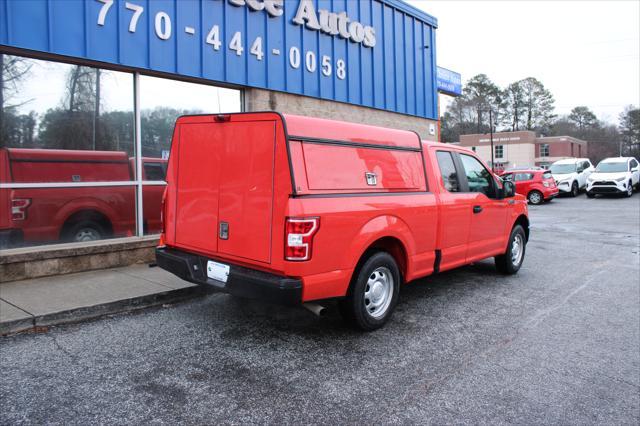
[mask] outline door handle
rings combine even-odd
[[[482,210],[483,210],[481,206],[474,206],[473,209],[473,213],[476,214],[482,212]]]

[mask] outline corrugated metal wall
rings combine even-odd
[[[0,44],[16,47],[233,84],[274,90],[345,102],[435,119],[437,115],[437,100],[435,66],[435,19],[397,0],[312,0],[317,14],[320,8],[338,13],[346,11],[349,19],[375,28],[376,45],[372,47],[303,27],[292,22],[300,4],[298,0],[285,0],[283,16],[273,17],[266,12],[233,5],[227,0],[0,0]],[[323,55],[330,59],[323,64]],[[219,40],[219,50],[214,48]]]

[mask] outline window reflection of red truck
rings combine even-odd
[[[135,190],[133,186],[73,186],[49,188],[0,188],[0,248],[60,241],[88,241],[106,238],[134,235],[136,221]],[[1,148],[0,153],[0,183],[7,184],[38,183],[53,183],[72,184],[97,182],[130,181],[135,180],[135,160],[128,157],[126,152]],[[143,194],[145,230],[151,234],[160,231],[160,207],[164,185],[144,186]],[[156,158],[143,158],[143,180],[163,180],[167,161]]]

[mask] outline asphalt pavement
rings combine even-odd
[[[530,209],[532,229],[523,268],[516,277],[499,276],[491,260],[420,280],[403,288],[393,320],[383,330],[362,334],[344,326],[334,308],[322,319],[301,308],[284,308],[213,293],[188,302],[103,318],[95,321],[50,328],[47,332],[17,335],[0,339],[0,424],[108,424],[141,423],[176,424],[258,423],[285,424],[453,424],[639,424],[640,410],[640,193],[630,198],[562,198]]]

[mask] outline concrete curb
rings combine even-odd
[[[23,319],[7,321],[0,323],[0,336],[5,336],[23,332],[35,331],[42,327],[74,323],[85,321],[112,314],[131,312],[167,303],[174,303],[211,293],[211,290],[201,286],[194,286],[146,295],[93,306],[89,306]]]

